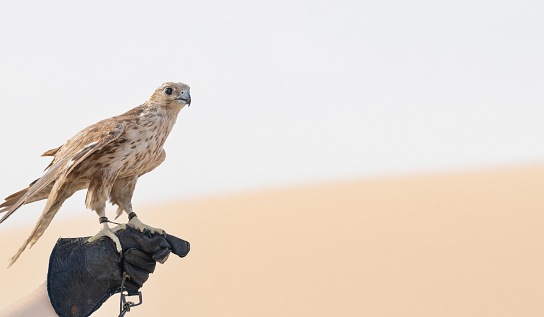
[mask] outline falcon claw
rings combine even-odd
[[[117,231],[123,230],[127,228],[127,225],[125,224],[120,224],[116,226],[111,229],[114,233],[117,233]]]
[[[119,253],[121,253],[122,249],[121,244],[119,239],[115,234],[114,232],[118,231],[117,226],[113,230],[108,227],[105,227],[99,231],[96,235],[90,238],[89,238],[88,242],[91,243],[103,237],[109,237],[116,244],[116,248]]]
[[[138,230],[142,232],[147,229],[152,235],[156,232],[160,234],[164,234],[164,230],[159,228],[155,228],[144,224],[137,218],[139,217],[134,217],[126,224],[129,226]]]

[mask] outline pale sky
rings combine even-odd
[[[39,176],[50,160],[38,157],[46,150],[57,147],[87,125],[124,112],[144,102],[164,81],[180,81],[191,85],[192,107],[184,108],[166,144],[167,160],[156,170],[140,179],[135,195],[135,211],[138,206],[246,190],[298,184],[389,175],[544,162],[544,145],[539,141],[544,132],[544,1],[267,1],[70,1],[0,1],[0,132],[1,136],[0,194],[2,198],[22,188]],[[33,224],[44,206],[43,202],[23,207],[5,224]],[[93,212],[85,209],[83,191],[69,200],[59,214],[76,215]]]

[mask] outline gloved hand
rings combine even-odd
[[[127,226],[127,229],[116,231],[123,249],[123,257],[116,250],[115,245],[111,239],[105,238],[90,243],[86,242],[90,237],[76,238],[60,238],[54,248],[50,257],[47,285],[48,294],[52,305],[58,315],[70,317],[88,316],[95,311],[111,296],[120,291],[124,272],[129,276],[123,284],[130,295],[135,294],[155,269],[156,262],[164,263],[171,252],[181,257],[187,255],[190,249],[189,242],[167,234],[162,235],[157,233],[153,234],[147,231],[142,232]]]

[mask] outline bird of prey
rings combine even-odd
[[[17,252],[11,259],[10,266],[16,261],[29,244],[31,248],[42,235],[65,200],[79,190],[87,189],[85,203],[87,208],[94,210],[98,215],[103,228],[89,240],[91,242],[104,236],[111,238],[121,253],[121,245],[114,231],[125,228],[123,224],[110,229],[108,219],[105,213],[106,201],[118,206],[117,218],[125,211],[130,216],[127,224],[142,231],[146,229],[153,233],[161,230],[143,224],[133,211],[131,201],[137,180],[141,176],[153,170],[165,160],[166,154],[163,148],[164,143],[177,119],[178,114],[183,107],[191,104],[190,87],[184,83],[167,82],[160,86],[145,103],[123,114],[101,121],[82,130],[60,147],[45,152],[42,156],[54,156],[53,160],[47,167],[43,176],[31,183],[28,187],[5,198],[5,202],[0,205],[0,213],[7,212],[0,220],[0,224],[23,205],[37,201],[47,199],[46,205],[33,231]]]

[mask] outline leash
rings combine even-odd
[[[123,272],[123,277],[120,289],[121,290],[120,295],[120,313],[117,317],[123,317],[128,312],[130,312],[131,307],[138,306],[142,304],[142,295],[140,290],[135,294],[129,295],[125,288],[124,284],[126,280],[129,276],[126,272]],[[106,217],[99,217],[99,223],[111,223],[119,225],[121,224],[116,222],[111,221]],[[131,301],[127,301],[125,297],[132,296],[136,296],[137,294],[139,297],[139,302],[135,303]],[[132,211],[129,215],[129,222],[133,218],[138,216]]]
[[[128,295],[128,291],[125,290],[125,286],[124,285],[125,281],[128,276],[125,271],[125,273],[123,273],[123,277],[121,285],[120,302],[120,313],[118,317],[123,317],[128,312],[130,312],[131,307],[134,307],[142,304],[142,295],[141,291],[138,291],[137,294],[132,295]],[[126,297],[131,296],[135,296],[138,295],[139,297],[139,302],[135,304],[134,302],[126,300]]]

